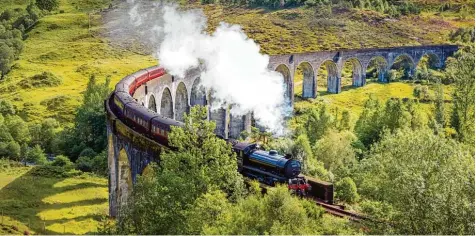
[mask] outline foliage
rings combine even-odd
[[[341,118],[339,121],[338,129],[341,131],[347,130],[350,131],[351,129],[351,116],[349,111],[348,110],[344,110],[342,113]]]
[[[60,136],[58,144],[60,150],[74,161],[76,160],[83,150],[87,148],[92,149],[95,153],[99,153],[105,149],[107,144],[106,137],[106,127],[105,125],[106,119],[104,111],[103,102],[109,94],[110,90],[109,85],[111,79],[107,78],[104,84],[97,83],[95,76],[91,76],[83,96],[83,103],[77,110],[74,129],[65,129]]]
[[[203,194],[209,191],[220,190],[225,192],[227,196],[233,199],[239,198],[242,194],[244,186],[241,175],[237,171],[236,155],[232,152],[230,144],[219,138],[214,134],[215,124],[206,120],[206,108],[197,106],[191,109],[190,114],[185,116],[185,123],[183,127],[172,127],[172,132],[169,133],[169,144],[175,151],[166,151],[162,156],[161,168],[154,178],[146,178],[139,181],[128,201],[126,208],[122,210],[118,224],[119,233],[160,234],[173,234],[182,232],[186,212],[194,201]],[[149,219],[143,222],[145,218]]]
[[[19,161],[20,159],[21,152],[21,148],[19,144],[15,141],[13,140],[11,140],[7,142],[0,142],[0,157],[4,157],[9,158],[12,160]]]
[[[470,44],[474,44],[475,38],[475,29],[473,28],[458,28],[458,29],[451,32],[449,36],[450,40],[450,41],[458,43],[465,45]]]
[[[45,156],[43,149],[38,145],[36,145],[32,148],[28,149],[27,153],[26,151],[25,161],[32,163],[39,164],[44,164],[47,162],[46,155]]]
[[[29,132],[31,135],[31,142],[30,140],[31,145],[40,145],[44,149],[46,153],[52,153],[54,148],[53,145],[54,140],[58,132],[59,124],[55,119],[51,118],[47,118],[40,123],[42,124],[30,124],[29,128]]]
[[[309,139],[310,143],[314,143],[318,140],[334,125],[334,121],[330,114],[329,114],[325,105],[322,105],[317,108],[311,109],[307,115],[307,119],[305,127],[306,127],[305,131]]]
[[[40,9],[50,11],[57,9],[59,6],[59,0],[36,0],[36,4]]]
[[[314,203],[291,196],[286,187],[280,185],[279,187],[269,190],[268,194],[262,195],[259,193],[250,195],[234,204],[228,201],[223,193],[217,192],[210,192],[203,195],[195,201],[194,205],[187,214],[187,234],[224,234],[229,235],[252,234],[260,235],[267,234],[277,235],[290,234],[348,234],[356,232],[347,221],[334,218],[330,219],[334,224],[329,224],[328,219],[322,208],[318,207]]]
[[[440,127],[445,127],[446,125],[446,115],[444,103],[444,95],[443,88],[441,84],[442,83],[438,83],[437,82],[435,94],[436,93],[434,104],[434,116],[436,121]]]
[[[293,158],[300,161],[303,165],[304,174],[305,173],[307,173],[308,168],[307,168],[309,160],[313,158],[313,155],[311,147],[309,140],[305,134],[300,134],[296,139],[293,146],[292,145],[291,153]]]
[[[418,99],[427,101],[430,100],[430,96],[428,86],[424,85],[417,85],[416,87],[415,85],[413,92],[413,96]]]
[[[459,140],[469,143],[474,144],[474,132],[475,123],[474,119],[475,113],[474,107],[475,103],[475,93],[474,68],[475,64],[474,57],[474,46],[471,46],[469,50],[465,51],[464,49],[457,52],[454,59],[449,59],[447,63],[447,72],[449,77],[453,78],[455,87],[453,94],[453,105],[451,117],[451,125],[458,133]]]
[[[356,123],[355,132],[357,136],[364,146],[368,148],[372,144],[379,140],[382,132],[386,129],[388,129],[392,132],[397,129],[405,127],[410,127],[413,129],[419,128],[426,124],[425,119],[418,108],[417,104],[410,100],[394,99],[388,99],[384,107],[376,98],[371,96],[366,102],[364,106],[364,109]]]
[[[55,158],[50,164],[53,166],[68,167],[73,165],[73,164],[68,157],[61,155],[59,155],[55,157]]]
[[[20,167],[24,165],[20,163],[21,162],[11,160],[6,158],[0,158],[0,172],[4,172],[2,171],[7,170],[17,167]]]
[[[378,234],[471,234],[474,230],[474,157],[470,147],[439,135],[435,135],[430,129],[413,130],[406,128],[392,133],[386,132],[379,143],[374,146],[355,172],[355,179],[360,193],[370,200],[382,202],[380,206],[375,205],[374,208],[383,207],[387,209],[367,211],[376,218],[383,216],[377,212],[387,212],[385,221],[391,222],[392,227],[376,228]]]
[[[43,72],[40,74],[38,74],[31,77],[23,80],[18,83],[21,87],[25,89],[30,88],[51,87],[60,85],[62,80],[50,72]]]
[[[98,175],[106,176],[108,174],[107,157],[107,153],[104,151],[99,154],[95,154],[91,153],[91,155],[80,155],[80,156],[76,161],[76,168],[84,172],[92,172]],[[89,149],[84,149],[87,150]]]
[[[357,189],[356,185],[353,180],[349,177],[345,177],[336,183],[336,192],[335,197],[339,200],[350,204],[354,203],[358,201],[360,197],[357,191]]]
[[[316,142],[314,149],[314,154],[317,159],[323,163],[325,168],[330,171],[338,177],[338,179],[348,176],[350,170],[357,160],[353,146],[353,142],[357,139],[354,134],[348,131],[339,132],[333,131],[328,131],[326,135]]]

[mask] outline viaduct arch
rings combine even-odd
[[[339,93],[341,89],[341,76],[344,65],[348,60],[352,65],[352,85],[358,87],[364,86],[367,68],[376,64],[379,82],[387,82],[385,75],[399,57],[406,57],[410,64],[412,74],[423,56],[428,55],[435,67],[440,68],[444,67],[446,58],[452,55],[459,47],[452,45],[435,45],[433,46],[423,46],[346,50],[303,53],[270,56],[268,68],[278,72],[283,75],[283,85],[288,106],[293,106],[294,98],[294,75],[299,65],[303,71],[303,98],[316,98],[317,94],[319,68],[324,65],[327,71],[327,91],[331,93]],[[121,204],[125,202],[130,190],[149,163],[154,162],[160,162],[160,154],[164,147],[124,124],[110,108],[107,101],[105,105],[107,116],[109,181],[109,203],[111,216],[116,216]],[[120,86],[121,82],[116,86],[116,90],[127,91],[137,103],[168,118],[183,121],[184,115],[195,105],[207,106],[213,104],[213,94],[200,85],[200,70],[190,69],[182,79],[168,74],[156,75],[159,67],[153,67],[126,77],[120,81],[131,80],[135,75],[135,81],[142,80],[141,84],[132,90]],[[217,109],[209,109],[208,118],[217,122],[216,133],[225,138],[238,138],[243,130],[250,131],[253,118],[251,114],[239,116],[233,114],[233,103]],[[149,78],[143,77],[144,73],[148,74]]]

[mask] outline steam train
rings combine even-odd
[[[111,94],[110,99],[105,101],[115,115],[128,126],[155,141],[165,146],[168,146],[168,134],[171,130],[171,126],[183,126],[183,123],[165,117],[139,104],[131,95],[142,85],[151,80],[162,76],[166,73],[164,69],[157,67],[151,67],[135,73],[122,79],[116,86],[115,91]],[[274,150],[269,151],[261,150],[258,144],[252,143],[238,142],[231,140],[232,146],[238,157],[238,171],[248,178],[255,179],[264,184],[273,186],[277,183],[283,183],[288,184],[288,188],[293,191],[302,196],[310,192],[315,184],[309,184],[304,176],[301,175],[301,163],[286,156],[280,155]]]

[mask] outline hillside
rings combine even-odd
[[[5,169],[0,169],[0,207],[3,219],[0,234],[15,234],[27,231],[31,233],[48,234],[84,234],[90,232],[96,232],[101,217],[107,214],[108,206],[107,179],[85,175],[73,177],[63,177],[51,175],[44,176],[33,168],[29,167],[12,167]]]
[[[67,123],[72,121],[75,109],[78,105],[89,76],[93,74],[102,79],[110,75],[113,84],[124,76],[132,72],[157,63],[151,56],[143,55],[138,51],[120,47],[114,44],[114,39],[104,38],[103,15],[94,11],[89,18],[87,13],[94,9],[106,9],[110,1],[105,0],[85,1],[61,0],[60,9],[42,18],[39,22],[28,34],[23,51],[5,80],[0,82],[1,98],[11,100],[30,121],[38,121],[46,117],[52,117]],[[416,16],[403,16],[396,19],[371,10],[346,9],[335,7],[330,15],[323,15],[312,8],[302,7],[274,10],[258,8],[228,7],[220,5],[203,5],[193,4],[187,7],[202,7],[209,19],[210,31],[221,21],[241,25],[245,32],[261,46],[263,53],[274,54],[323,50],[332,50],[342,48],[357,48],[446,43],[449,32],[463,26],[470,26],[474,24],[472,19],[462,20],[451,14],[439,14],[429,11]],[[61,85],[40,88],[20,86],[19,82],[30,78],[47,70],[61,79]],[[24,7],[27,1],[11,0],[11,5],[2,5],[0,8]]]

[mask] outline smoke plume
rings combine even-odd
[[[283,78],[281,74],[267,68],[269,60],[268,56],[260,53],[260,48],[252,39],[248,38],[239,25],[232,25],[221,22],[212,34],[206,33],[207,19],[201,10],[180,10],[174,5],[160,3],[152,5],[145,5],[129,0],[128,18],[120,24],[122,34],[132,34],[137,36],[149,47],[162,66],[171,74],[180,77],[185,76],[187,70],[200,67],[201,71],[201,85],[212,92],[213,99],[212,110],[232,104],[231,115],[244,115],[251,112],[259,125],[278,135],[283,134],[284,130],[284,119],[286,111]]]

